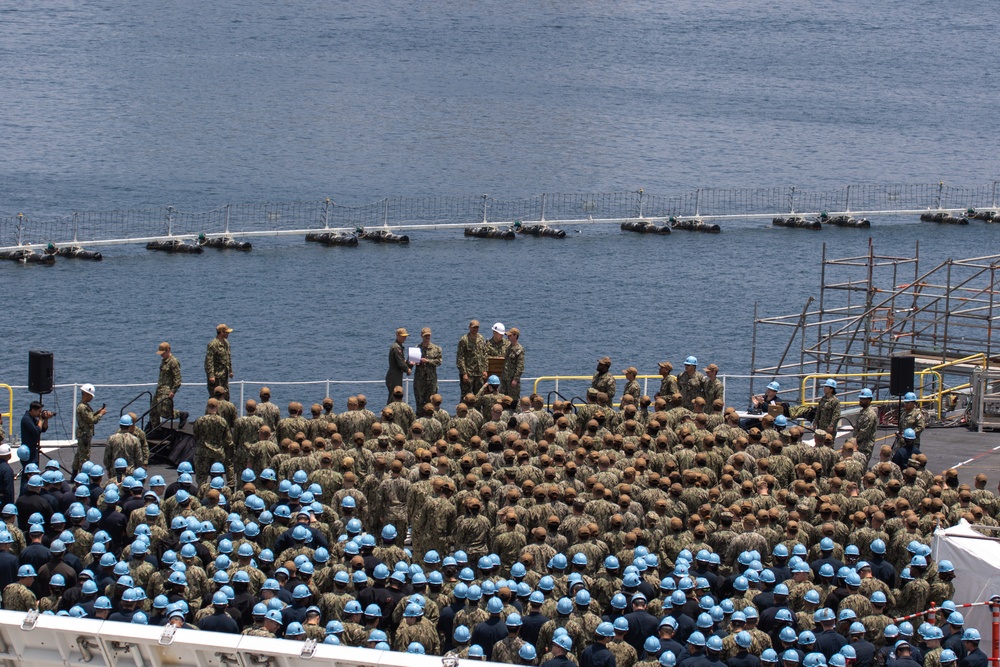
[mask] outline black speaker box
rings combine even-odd
[[[915,358],[908,356],[895,356],[891,358],[890,381],[890,394],[896,396],[901,396],[914,390]]]
[[[47,394],[52,392],[53,388],[53,378],[54,356],[52,352],[40,350],[31,350],[29,353],[29,369],[28,391],[33,394]]]

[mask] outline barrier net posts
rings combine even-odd
[[[990,598],[989,605],[992,616],[992,629],[991,656],[989,660],[991,664],[996,665],[1000,664],[1000,595],[996,595]]]

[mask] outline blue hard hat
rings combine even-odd
[[[684,361],[684,365],[697,365],[698,363],[698,359],[694,356],[688,356]]]
[[[904,430],[902,435],[905,440],[916,440],[916,433],[913,428],[908,428]]]
[[[571,638],[567,632],[558,636],[553,636],[552,642],[567,651],[572,650],[573,643]]]
[[[783,427],[787,426],[788,420],[783,414],[780,414],[775,417],[774,422],[775,427]]]
[[[612,623],[608,622],[602,622],[597,626],[596,631],[597,636],[604,637],[614,637],[615,633]]]
[[[500,385],[500,380],[498,376],[494,375],[490,375],[487,380],[487,384],[496,386]]]
[[[858,395],[859,399],[869,399],[873,398],[873,392],[868,388],[863,388]]]
[[[691,633],[687,639],[687,643],[696,646],[705,646],[705,637],[700,631],[696,631]]]
[[[776,381],[771,381],[766,387],[766,388],[776,392],[780,391],[780,384]]]
[[[575,596],[575,603],[579,606],[584,607],[589,606],[591,600],[591,596],[589,592],[585,589],[584,589],[577,592]]]
[[[966,628],[963,632],[961,640],[964,641],[977,642],[981,640],[980,632],[975,628]]]
[[[797,637],[795,630],[791,627],[783,627],[779,633],[779,639],[784,642],[790,643],[794,643],[796,641]],[[749,641],[747,645],[749,647]]]
[[[119,426],[125,427],[129,427],[133,425],[132,417],[127,414],[121,417],[119,421]]]
[[[736,633],[735,641],[737,645],[743,648],[749,648],[752,642],[752,638],[749,632],[744,630]],[[782,635],[785,630],[791,630],[791,628],[786,628],[782,630]],[[792,634],[793,640],[795,635],[793,630]],[[781,638],[785,641],[790,641],[784,639],[784,637]]]
[[[837,384],[836,380],[832,378],[828,378],[823,384],[822,386],[831,388],[835,390],[837,389]]]
[[[917,402],[917,397],[914,392],[908,392],[904,395],[903,400],[905,402]]]
[[[939,656],[939,660],[942,664],[945,663],[954,662],[958,659],[956,654],[953,650],[949,649],[944,649]]]
[[[484,652],[482,647],[478,644],[474,644],[469,647],[467,657],[476,659],[484,657]]]
[[[523,624],[521,616],[517,613],[511,613],[507,618],[505,622],[506,625],[512,627],[518,627]]]
[[[454,630],[453,637],[456,643],[463,644],[471,640],[471,633],[468,627],[464,625],[460,625]]]
[[[563,597],[558,600],[557,605],[557,612],[561,615],[569,615],[573,610],[573,604],[571,600],[567,597]]]
[[[717,652],[723,650],[723,643],[722,638],[716,635],[713,635],[708,638],[706,642],[706,646],[709,651]]]

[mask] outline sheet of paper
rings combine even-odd
[[[414,347],[408,347],[408,359],[411,363],[415,364],[419,363],[422,356],[420,346]]]

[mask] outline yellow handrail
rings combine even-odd
[[[930,367],[926,370],[934,371],[953,366],[971,362],[974,360],[979,360],[985,363],[986,361],[986,355],[983,353],[977,353],[960,359],[949,361]]]
[[[920,376],[921,380],[926,376],[936,379],[937,390],[925,394],[925,381],[918,382],[917,403],[931,403],[936,405],[938,419],[942,416],[942,396],[946,393],[943,387],[943,381],[942,374],[936,370],[927,369],[915,372],[915,376]],[[832,378],[837,379],[858,378],[865,380],[872,378],[886,377],[892,374],[887,372],[868,372],[864,373],[831,373],[811,374],[803,377],[800,387],[800,405],[817,405],[819,400],[807,400],[806,395],[806,388],[808,381]],[[846,401],[842,400],[840,405],[860,405],[859,401]],[[878,403],[891,403],[891,401],[878,401]]]
[[[7,416],[7,435],[12,437],[13,431],[13,391],[12,387],[6,384],[0,384],[0,389],[6,389],[8,394],[8,411],[6,412],[0,413],[0,418]]]

